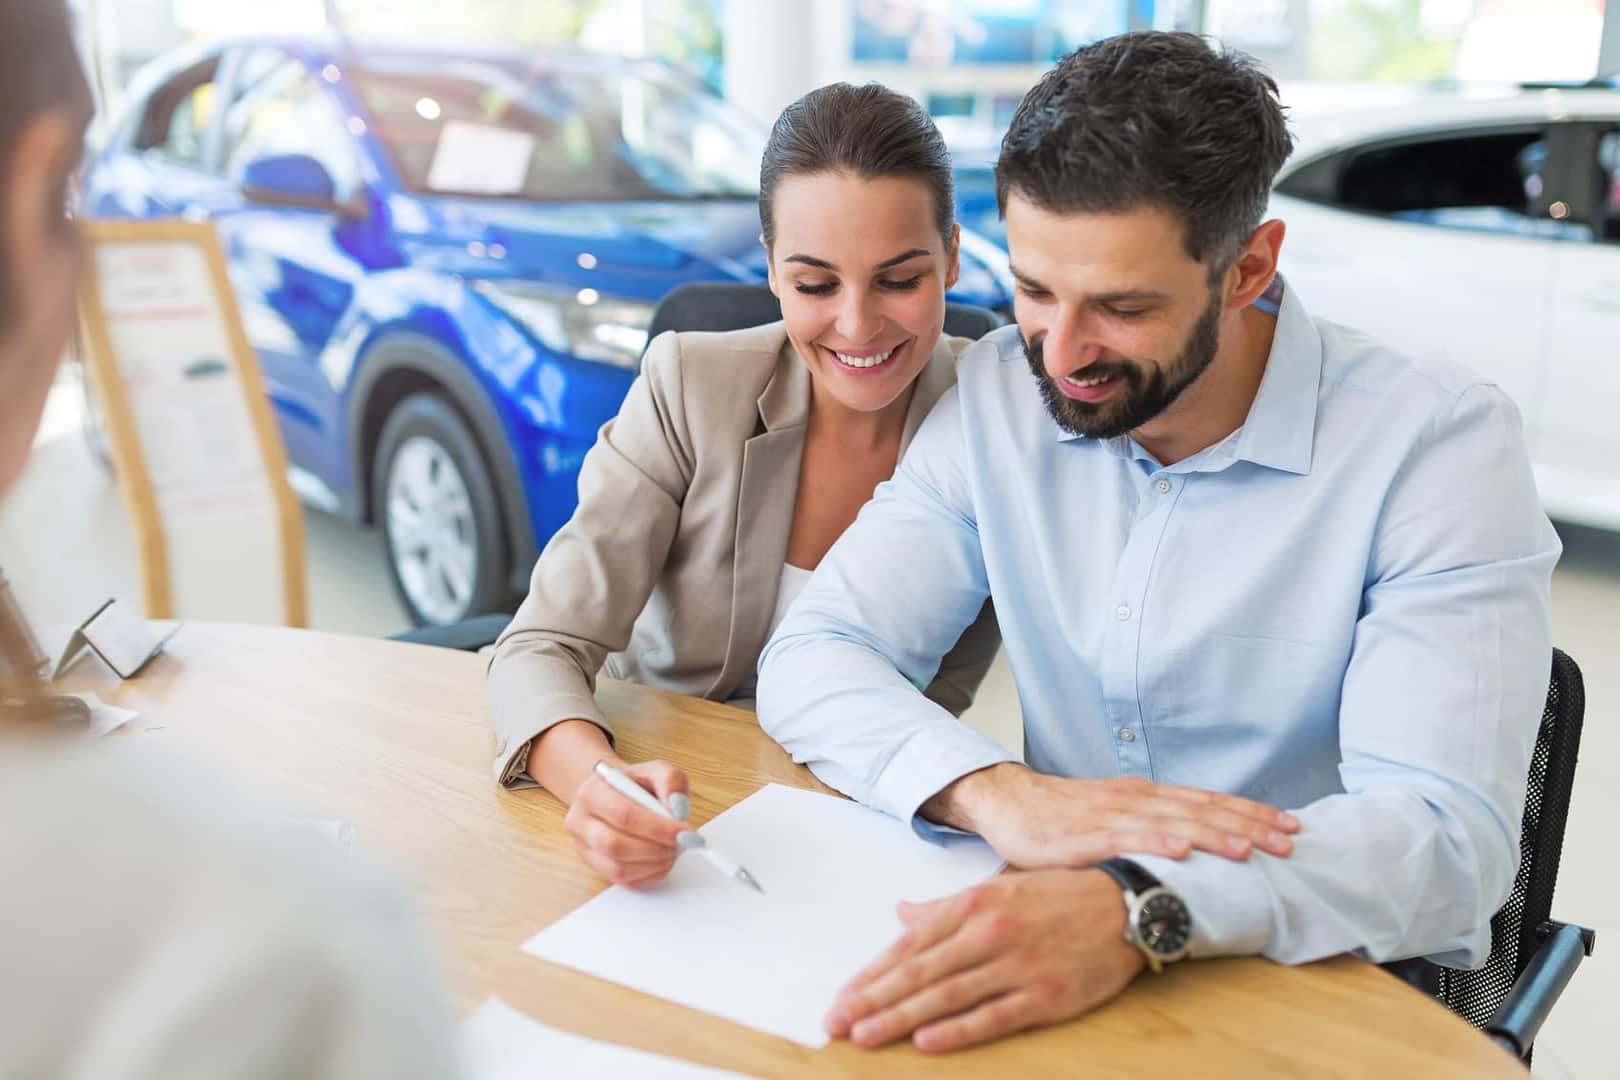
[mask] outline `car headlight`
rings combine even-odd
[[[521,282],[477,281],[474,289],[553,351],[633,370],[638,369],[655,305],[634,299],[605,296],[590,288],[569,290]]]

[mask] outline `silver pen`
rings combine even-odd
[[[708,845],[705,837],[695,830],[687,830],[679,835],[677,842],[680,851],[697,851],[726,876],[763,894],[763,888],[746,869],[717,850]],[[642,807],[669,820],[677,820],[676,815],[626,774],[603,761],[598,761],[593,769],[607,784]]]

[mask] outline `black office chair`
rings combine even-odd
[[[766,285],[728,282],[695,282],[679,286],[667,294],[655,309],[649,326],[648,341],[668,330],[691,331],[727,331],[762,325],[782,319],[779,302]],[[974,305],[947,302],[944,323],[944,333],[976,340],[1004,323],[993,311]]]
[[[1566,653],[1554,649],[1548,693],[1530,767],[1520,843],[1521,858],[1510,897],[1491,920],[1492,945],[1486,964],[1477,970],[1450,969],[1419,959],[1388,965],[1398,976],[1435,994],[1442,1003],[1528,1063],[1536,1034],[1583,958],[1595,947],[1595,931],[1554,920],[1550,916],[1584,717],[1584,687],[1579,667]]]
[[[728,331],[766,324],[782,319],[779,303],[766,285],[722,282],[693,282],[673,288],[656,307],[649,325],[648,341],[667,330]],[[511,618],[510,614],[484,614],[444,626],[424,626],[391,637],[395,640],[473,651],[494,642]],[[976,339],[1003,324],[995,313],[979,306],[947,302],[943,329],[947,334]]]

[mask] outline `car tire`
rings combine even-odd
[[[507,595],[509,572],[500,503],[481,446],[458,411],[438,393],[420,392],[401,399],[384,421],[372,467],[375,517],[382,529],[389,570],[395,591],[414,625],[450,625],[466,618],[500,610]]]

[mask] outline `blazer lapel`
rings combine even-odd
[[[706,697],[713,699],[725,698],[754,668],[772,617],[791,529],[810,401],[810,377],[789,341],[782,344],[775,371],[758,400],[759,426],[744,447],[736,518],[730,628],[723,667]]]

